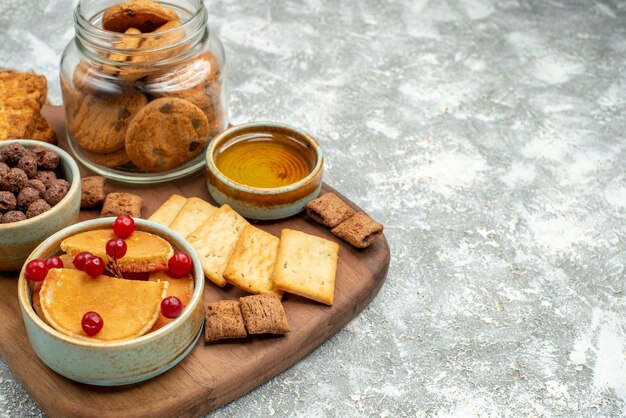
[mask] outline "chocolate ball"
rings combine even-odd
[[[27,217],[23,212],[15,210],[8,212],[1,217],[1,223],[9,223],[22,221],[27,219]]]
[[[46,202],[53,206],[60,202],[67,193],[68,192],[67,181],[61,179],[51,182],[43,196]]]
[[[16,199],[13,193],[5,191],[1,191],[0,194],[0,212],[6,212],[14,210],[17,204]]]
[[[57,179],[56,175],[54,172],[50,171],[38,171],[37,174],[36,178],[42,182],[46,187],[47,189],[51,183]]]
[[[41,197],[39,191],[31,187],[26,187],[20,191],[17,197],[17,206],[22,210],[27,210],[28,208],[33,202]]]
[[[18,168],[24,171],[29,179],[33,179],[36,178],[37,170],[37,161],[35,157],[27,155],[25,155],[18,161],[17,168]]]
[[[28,149],[26,149],[25,148],[22,159],[25,156],[29,156],[35,158],[36,160],[36,156],[35,154],[32,150]]]
[[[7,145],[0,153],[5,163],[11,166],[15,166],[22,157],[25,151],[24,147],[20,143],[14,142]]]
[[[28,179],[27,175],[23,170],[16,168],[11,168],[5,175],[0,178],[0,191],[8,191],[15,194],[19,193],[20,190],[26,186]]]
[[[32,203],[29,206],[26,212],[26,216],[29,218],[39,215],[45,212],[51,208],[51,207],[45,200],[41,199],[37,199]]]
[[[8,165],[3,162],[0,162],[0,177],[1,177],[7,173],[10,169]]]
[[[57,179],[57,182],[62,184],[66,187],[65,188],[69,190],[70,186],[70,184],[67,180],[63,179]]]
[[[27,187],[31,187],[35,189],[39,192],[42,197],[46,190],[46,186],[45,185],[41,180],[37,179],[29,179],[27,183]]]
[[[32,150],[35,155],[37,159],[37,164],[41,169],[48,170],[54,170],[58,166],[60,158],[57,154],[52,151],[46,149],[41,147],[37,147]]]

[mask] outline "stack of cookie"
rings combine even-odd
[[[78,63],[70,76],[61,79],[62,90],[71,137],[83,155],[93,163],[104,167],[151,173],[158,173],[178,169],[193,160],[202,153],[208,140],[225,127],[226,119],[221,94],[222,76],[217,58],[208,50],[188,53],[193,44],[185,41],[187,34],[177,13],[149,0],[134,0],[110,6],[103,14],[102,27],[112,35],[111,46],[101,59],[85,60]]]
[[[57,140],[55,132],[51,129],[46,120],[41,114],[41,109],[47,98],[47,82],[45,77],[31,73],[23,73],[12,71],[1,71],[0,76],[0,140],[15,139],[33,139],[55,144]]]

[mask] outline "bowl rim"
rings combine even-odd
[[[70,169],[73,178],[67,193],[57,204],[47,211],[31,218],[21,221],[9,223],[0,223],[0,231],[6,231],[15,228],[32,226],[36,222],[54,214],[62,209],[62,203],[66,202],[73,194],[78,192],[81,184],[81,176],[79,168],[75,160],[66,151],[55,145],[35,140],[21,139],[10,139],[12,140],[0,141],[0,150],[15,142],[29,146],[28,149],[39,147],[45,148],[54,152],[60,157],[60,161]]]
[[[136,226],[140,226],[140,231],[147,226],[162,234],[166,233],[170,235],[176,240],[175,246],[181,248],[189,254],[192,260],[194,275],[194,292],[190,301],[180,316],[157,330],[138,337],[119,341],[109,342],[76,338],[62,333],[44,322],[36,313],[29,298],[30,291],[25,274],[25,265],[32,259],[34,254],[43,252],[55,243],[74,234],[93,229],[105,229],[111,226],[116,217],[106,217],[83,221],[67,227],[52,235],[36,247],[25,262],[18,279],[18,297],[21,309],[40,330],[59,340],[72,345],[86,348],[109,349],[122,349],[149,342],[159,338],[191,317],[194,310],[189,308],[203,303],[204,283],[204,273],[199,259],[189,243],[178,233],[162,225],[139,218],[134,218]]]
[[[258,122],[251,122],[232,126],[216,135],[207,148],[205,156],[206,166],[217,179],[222,183],[234,189],[252,194],[263,195],[270,195],[287,193],[298,189],[313,181],[323,168],[324,162],[324,155],[322,149],[317,141],[311,135],[288,124],[282,123],[263,121]],[[217,167],[214,156],[216,148],[226,141],[229,140],[228,136],[232,136],[230,139],[234,139],[238,135],[232,135],[240,131],[252,128],[277,128],[292,132],[296,135],[305,139],[315,150],[317,159],[316,164],[307,176],[293,183],[283,186],[272,188],[263,188],[244,185],[234,181],[222,173]]]

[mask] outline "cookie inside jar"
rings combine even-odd
[[[115,180],[133,183],[148,183],[166,181],[185,176],[203,167],[205,146],[228,125],[225,59],[222,44],[207,27],[207,11],[202,1],[190,0],[162,3],[149,0],[135,0],[113,4],[99,0],[80,0],[76,15],[76,36],[65,50],[61,65],[61,81],[67,124],[68,142],[76,157],[91,170]]]

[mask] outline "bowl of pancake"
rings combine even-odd
[[[128,249],[124,256],[116,260],[106,255],[105,244],[116,236],[112,228],[115,218],[100,218],[72,225],[51,236],[37,247],[30,256],[20,274],[18,285],[18,296],[22,315],[29,340],[38,357],[54,371],[74,381],[101,386],[116,386],[144,381],[165,372],[180,362],[194,347],[202,332],[204,276],[200,262],[190,245],[177,233],[166,227],[146,220],[135,219],[135,231],[124,239]],[[27,279],[26,267],[31,260],[44,260],[57,255],[62,260],[63,268],[51,268],[42,282],[34,282]],[[93,278],[73,264],[81,252],[89,252],[106,260],[107,268],[106,273]],[[193,260],[190,272],[182,277],[175,277],[166,269],[174,251],[183,251]],[[88,335],[81,326],[81,318],[89,311],[97,312],[105,324],[94,336]],[[178,317],[171,319],[165,317],[161,309],[162,299],[175,295],[184,307]]]

